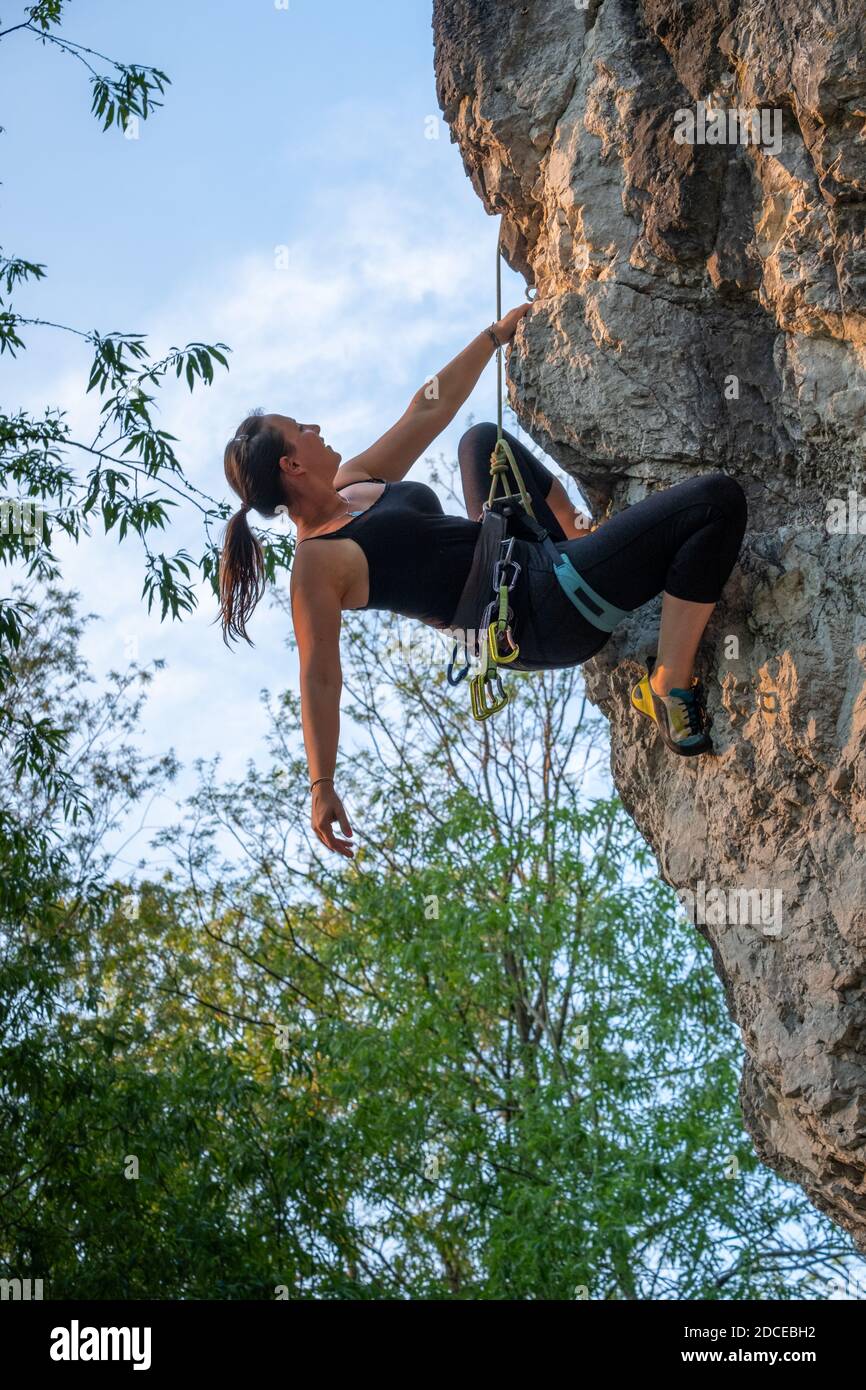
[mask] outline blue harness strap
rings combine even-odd
[[[563,591],[580,614],[595,627],[609,634],[630,615],[629,611],[620,609],[606,600],[591,587],[575,568],[567,555],[559,552],[548,533],[534,521],[528,521],[524,516],[523,521],[541,542],[552,563],[554,573]]]
[[[629,615],[628,611],[623,610],[608,602],[592,588],[573,566],[567,555],[561,554],[553,569],[561,588],[578,611],[594,626],[604,632],[610,633]]]

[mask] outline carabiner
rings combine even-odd
[[[500,630],[497,623],[490,623],[488,630],[488,646],[490,659],[496,665],[508,664],[514,661],[519,654],[519,646],[514,640],[510,623]],[[504,655],[500,648],[500,642],[504,639],[508,641],[508,648]],[[509,616],[513,616],[510,609]]]
[[[456,686],[468,675],[470,664],[467,644],[463,642],[463,650],[466,663],[458,675],[454,676],[454,664],[456,655],[461,644],[459,642],[455,642],[446,673],[448,682],[451,686]]]
[[[493,571],[493,589],[501,591],[503,584],[510,592],[514,587],[522,568],[519,562],[511,558],[515,540],[513,536],[500,542],[501,550],[505,552],[494,562]],[[514,569],[510,582],[506,584],[503,572],[509,565]]]
[[[507,705],[510,697],[502,685],[500,676],[496,672],[493,676],[487,675],[477,675],[471,679],[470,684],[472,711],[474,718],[478,721],[483,721],[497,713]],[[496,686],[491,703],[487,702],[486,684],[493,686],[494,682]]]

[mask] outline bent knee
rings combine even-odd
[[[701,477],[702,488],[708,502],[719,507],[732,522],[744,525],[747,517],[748,507],[746,496],[740,484],[735,478],[720,469]]]
[[[497,435],[497,426],[495,422],[483,421],[476,423],[463,433],[459,442],[459,447],[484,447],[489,439],[495,442]]]

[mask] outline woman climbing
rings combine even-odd
[[[334,785],[342,678],[338,644],[343,610],[385,609],[444,629],[450,626],[470,571],[490,482],[489,461],[497,436],[496,424],[476,424],[461,438],[458,453],[467,517],[445,514],[435,493],[423,483],[404,480],[408,470],[457,414],[496,349],[511,342],[527,302],[485,329],[429,384],[419,389],[399,421],[369,448],[346,462],[321,437],[320,426],[257,411],[245,419],[225,451],[225,476],[243,504],[226,528],[220,564],[221,619],[224,638],[249,638],[245,627],[264,589],[264,553],[246,518],[251,509],[268,518],[286,512],[298,530],[290,587],[293,623],[299,654],[303,733],[312,784],[312,828],[327,848],[352,858],[352,844],[333,832],[335,822],[346,836],[354,834]],[[579,525],[563,486],[516,438],[506,432],[532,501],[534,515],[600,607],[621,618],[663,592],[657,659],[632,692],[633,706],[654,721],[665,744],[675,755],[692,756],[711,751],[700,683],[692,675],[699,641],[739,552],[746,523],[746,502],[738,482],[720,471],[696,477],[645,498],[592,530]],[[569,597],[537,545],[524,539],[516,557],[527,562],[513,597],[518,633],[523,625],[544,666],[581,664],[602,649],[610,635]]]

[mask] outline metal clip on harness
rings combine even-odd
[[[512,556],[514,536],[500,541],[500,557],[494,562],[492,579],[495,598],[484,609],[480,629],[482,634],[479,671],[469,680],[472,712],[475,719],[481,721],[500,711],[508,703],[509,695],[503,686],[497,667],[512,663],[519,656],[519,647],[514,639],[511,625],[514,619],[514,612],[508,601],[510,592],[515,586],[522,567]],[[510,579],[507,573],[510,567]]]

